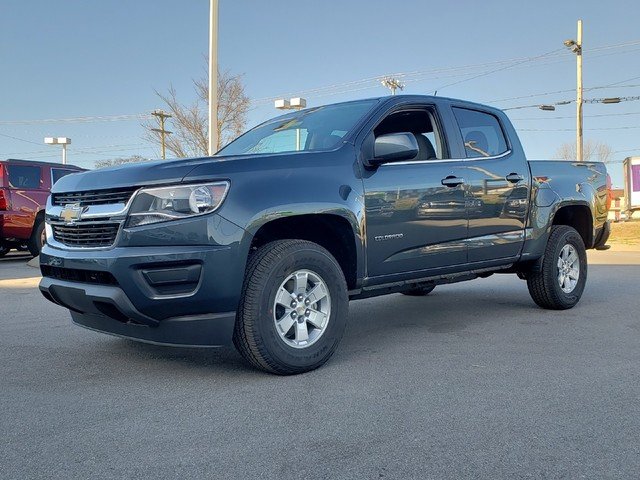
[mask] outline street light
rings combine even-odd
[[[283,110],[300,110],[306,108],[307,104],[306,99],[299,97],[294,97],[289,100],[283,99],[279,99],[275,100],[274,105],[276,109]],[[301,143],[300,133],[300,129],[296,129],[296,151],[300,151]]]
[[[71,139],[67,137],[44,137],[44,144],[55,145],[62,145],[62,164],[67,164],[67,159],[66,148],[68,144],[71,144]]]

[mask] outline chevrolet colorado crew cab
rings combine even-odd
[[[41,251],[41,291],[46,298],[69,309],[74,323],[93,330],[151,343],[190,346],[220,346],[233,343],[248,363],[276,374],[294,374],[320,367],[335,351],[347,323],[349,300],[392,293],[427,295],[438,285],[509,272],[526,281],[535,304],[548,309],[570,309],[580,300],[587,277],[586,249],[603,247],[608,237],[606,169],[602,162],[528,161],[509,119],[501,110],[464,101],[437,97],[402,95],[309,108],[265,122],[236,139],[212,157],[126,165],[64,177],[54,185],[46,209],[46,244]]]

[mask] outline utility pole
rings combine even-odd
[[[210,0],[210,31],[209,42],[210,46],[209,57],[209,95],[208,99],[209,107],[208,140],[208,152],[210,156],[214,155],[217,151],[219,139],[218,138],[218,120],[217,116],[218,110],[218,94],[217,90],[218,78],[218,53],[217,49],[218,29],[218,0]]]
[[[172,133],[171,131],[165,130],[165,119],[173,116],[161,110],[154,110],[151,114],[159,119],[160,128],[153,128],[150,130],[160,133],[161,137],[161,150],[162,160],[166,159],[166,140],[165,136]]]
[[[381,84],[385,87],[390,89],[392,95],[396,95],[396,89],[398,89],[403,90],[403,89],[405,85],[398,79],[390,77],[388,77],[381,80]]]
[[[582,20],[578,20],[577,29],[577,46],[578,48],[576,53],[577,63],[577,95],[576,99],[577,105],[577,120],[576,129],[577,133],[576,137],[577,153],[577,159],[579,162],[583,161],[583,92],[582,69]]]
[[[568,40],[564,42],[565,46],[571,49],[572,52],[576,54],[577,64],[576,107],[576,155],[578,163],[583,161],[583,106],[584,102],[583,98],[582,63],[582,20],[578,20],[577,25],[577,40]]]

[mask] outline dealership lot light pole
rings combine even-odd
[[[62,164],[67,164],[67,153],[66,148],[68,144],[71,144],[71,139],[67,137],[44,137],[44,144],[55,145],[62,145]]]
[[[300,97],[296,97],[289,100],[281,99],[275,100],[274,105],[276,109],[283,110],[300,110],[306,108],[307,103],[306,99]],[[300,129],[296,129],[296,151],[300,151],[301,147],[301,142]]]
[[[218,143],[218,120],[217,116],[218,108],[218,97],[217,86],[218,64],[217,39],[218,35],[218,0],[210,0],[210,26],[209,45],[210,49],[209,54],[209,93],[208,98],[209,108],[208,141],[208,152],[210,156],[216,154]]]

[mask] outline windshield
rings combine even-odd
[[[336,148],[345,136],[372,107],[377,100],[365,100],[312,108],[282,116],[266,122],[252,129],[219,151],[217,155],[231,155],[277,153],[300,151],[313,151],[330,150]]]

